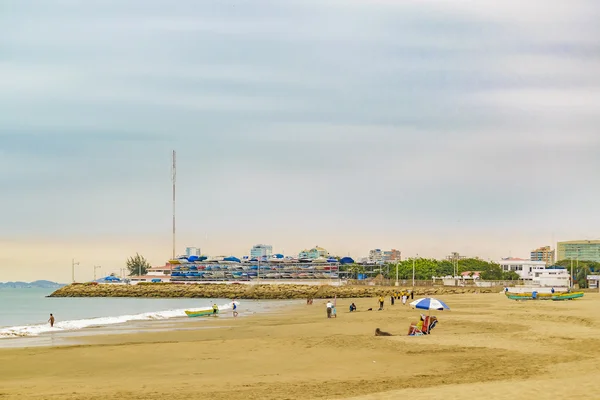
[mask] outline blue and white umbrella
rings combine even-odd
[[[443,309],[451,310],[445,303],[440,300],[433,298],[424,298],[413,301],[409,304],[414,308],[422,309],[427,310],[445,310]]]

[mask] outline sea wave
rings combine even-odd
[[[130,321],[159,320],[182,317],[186,317],[185,310],[202,310],[200,309],[187,308],[189,309],[178,309],[162,311],[107,317],[100,317],[85,319],[60,321],[55,323],[53,328],[48,324],[29,325],[0,328],[0,339],[36,336],[47,333],[61,332],[79,330],[87,328],[97,327],[125,323]],[[230,302],[219,306],[219,311],[231,310],[234,302]],[[240,302],[235,302],[238,306]]]

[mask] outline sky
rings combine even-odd
[[[126,259],[137,252],[160,266],[171,256],[171,151],[177,151],[177,254],[194,245],[209,255],[244,255],[256,243],[272,244],[275,251],[290,254],[318,245],[337,255],[365,256],[370,248],[399,248],[404,256],[443,257],[453,251],[483,258],[528,257],[530,249],[564,240],[599,239],[600,159],[600,4],[594,0],[469,1],[465,0],[180,0],[176,2],[152,0],[4,0],[0,17],[0,281],[44,279],[71,281],[71,259],[76,259],[76,280],[92,279],[94,265],[102,266],[98,274],[120,271]]]

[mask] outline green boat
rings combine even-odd
[[[508,294],[507,297],[508,299],[515,300],[534,300],[532,296],[523,296]]]
[[[191,311],[186,310],[185,312],[188,317],[197,317],[208,316],[219,313],[219,311],[213,312],[212,308],[208,309],[203,309],[199,310]]]
[[[531,295],[527,296],[522,294],[506,294],[507,298],[513,300],[552,300],[557,301],[566,300],[570,300],[583,297],[585,293],[581,292],[574,292],[570,293],[563,293],[555,294],[551,296],[539,296],[539,293],[535,299]]]
[[[574,292],[570,293],[563,293],[552,296],[552,300],[557,301],[566,300],[570,300],[583,297],[584,296],[584,292]]]

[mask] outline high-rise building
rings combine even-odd
[[[600,240],[577,240],[573,241],[558,242],[557,245],[558,260],[572,260],[593,261],[600,262]]]
[[[265,256],[270,257],[272,254],[272,246],[270,245],[262,244],[258,244],[254,246],[253,246],[250,252],[251,259],[252,258],[257,258]]]
[[[390,249],[392,250],[384,251],[383,254],[383,261],[386,262],[396,262],[401,261],[401,251],[394,249]]]
[[[374,263],[378,264],[383,263],[384,252],[380,249],[374,249],[369,251],[368,261],[372,263]]]
[[[321,257],[325,258],[329,256],[329,254],[327,250],[321,247],[317,246],[315,246],[315,247],[309,250],[304,250],[299,253],[298,258],[304,258],[315,259]]]
[[[555,250],[552,250],[550,246],[544,246],[531,251],[530,260],[533,261],[544,261],[548,265],[553,265],[555,262]]]
[[[369,255],[367,259],[367,262],[379,264],[390,262],[396,262],[401,260],[401,252],[395,249],[389,250],[374,249],[369,251]]]
[[[198,256],[198,258],[201,254],[200,248],[198,247],[186,247],[186,255],[187,257],[194,256]]]

